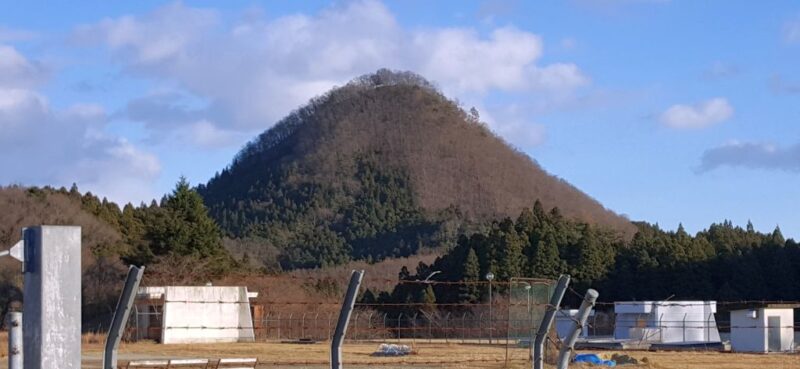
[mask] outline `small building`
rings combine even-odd
[[[212,286],[180,286],[140,287],[134,304],[136,320],[134,326],[136,339],[153,339],[165,344],[188,343],[254,342],[255,338],[250,300],[258,296],[257,292],[248,292],[246,287]]]
[[[716,311],[716,301],[634,301],[632,302],[615,302],[615,321],[614,338],[620,340],[633,340],[643,342],[677,344],[715,343],[721,342],[714,315]]]
[[[794,308],[800,308],[800,305],[790,304],[775,304],[765,303],[763,304],[752,304],[748,307],[736,308],[730,312],[731,324],[731,350],[735,352],[752,352],[756,353],[779,352],[790,352],[795,350],[794,329]]]
[[[556,315],[555,322],[556,331],[558,335],[559,339],[564,339],[575,322],[579,309],[560,309]],[[579,336],[585,338],[589,336],[589,332],[588,327],[594,315],[594,310],[590,310],[589,317],[585,323]]]

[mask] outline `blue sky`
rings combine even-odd
[[[602,0],[466,2],[462,1],[408,1],[278,2],[233,1],[137,2],[0,1],[0,184],[78,186],[118,201],[145,201],[168,192],[181,174],[200,184],[226,165],[243,143],[310,98],[359,75],[385,67],[419,72],[468,108],[474,106],[494,131],[538,161],[546,170],[565,179],[619,213],[674,229],[680,221],[692,232],[727,218],[742,226],[749,220],[765,232],[779,224],[788,237],[800,232],[800,192],[797,188],[800,166],[800,3],[774,0],[768,7],[749,1]]]

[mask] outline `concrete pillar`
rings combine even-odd
[[[81,228],[74,226],[39,226],[27,228],[23,231],[24,245],[24,301],[23,305],[24,369],[80,369],[81,361]]]

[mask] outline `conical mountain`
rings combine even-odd
[[[250,142],[237,155],[231,165],[199,188],[213,216],[231,237],[257,239],[259,244],[278,253],[283,267],[309,267],[339,263],[355,258],[374,259],[413,254],[421,247],[433,247],[451,243],[459,232],[500,217],[515,217],[539,199],[546,208],[559,207],[564,216],[610,227],[629,234],[634,228],[628,220],[606,209],[599,203],[565,181],[549,174],[526,155],[514,149],[494,134],[472,114],[468,114],[420,76],[411,73],[380,70],[374,74],[366,75],[311,101]]]

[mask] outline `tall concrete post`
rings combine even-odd
[[[561,275],[558,281],[555,289],[548,304],[542,321],[537,330],[534,341],[532,344],[532,369],[544,369],[544,342],[552,326],[556,314],[559,309],[562,300],[570,281],[570,275]]]
[[[348,325],[354,306],[359,288],[363,278],[364,270],[359,271],[353,270],[345,297],[341,308],[339,317],[331,343],[331,369],[342,369],[342,346]]]
[[[24,275],[23,305],[24,369],[80,369],[81,361],[81,228],[74,226],[39,226],[23,229],[24,249],[23,269]]]
[[[567,369],[572,351],[573,351],[574,345],[581,331],[584,326],[593,307],[599,295],[597,291],[593,289],[589,289],[586,293],[578,312],[570,327],[569,331],[565,337],[559,353],[558,364],[557,369]]]
[[[9,337],[8,344],[8,369],[23,369],[23,348],[22,325],[22,312],[9,312],[7,315],[7,325]]]

